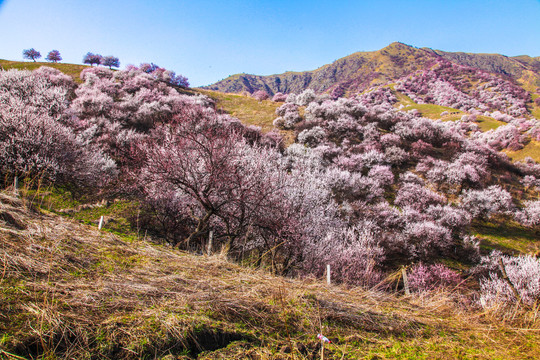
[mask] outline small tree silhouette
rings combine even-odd
[[[23,50],[23,58],[33,60],[35,63],[37,58],[38,59],[41,58],[41,55],[39,51],[37,51],[33,48],[29,49],[27,49]]]

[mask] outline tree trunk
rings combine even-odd
[[[197,227],[194,232],[191,233],[188,237],[183,243],[186,244],[186,247],[189,248],[190,243],[193,238],[198,235],[204,232],[208,224],[209,218],[213,215],[213,211],[208,211],[203,218],[199,219],[199,221]],[[179,247],[181,243],[177,243],[177,247]]]

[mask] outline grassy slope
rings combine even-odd
[[[512,221],[507,221],[502,223],[492,222],[474,222],[471,233],[481,239],[481,249],[487,252],[494,250],[498,250],[504,253],[513,255],[528,254],[535,253],[540,251],[540,238],[537,232],[531,229],[522,226]]]
[[[460,110],[448,107],[438,105],[434,104],[418,104],[405,94],[399,91],[395,90],[393,85],[389,85],[398,100],[395,106],[397,107],[401,104],[405,106],[402,110],[407,111],[415,109],[419,111],[422,116],[433,119],[441,119],[441,114],[441,113],[446,111],[450,113],[450,114],[442,118],[442,120],[448,121],[451,120],[456,120],[460,119],[462,115],[466,113]]]
[[[486,116],[481,115],[483,116],[477,116],[477,121],[476,121],[479,126],[481,131],[485,132],[489,130],[494,130],[500,126],[504,125],[507,123],[500,121],[496,120],[493,118]]]
[[[210,97],[216,101],[216,108],[237,118],[246,124],[259,126],[264,133],[274,130],[273,121],[276,117],[275,110],[283,104],[269,100],[259,101],[251,97],[237,94],[225,93],[201,89],[195,90]],[[283,130],[279,132],[283,135],[286,144],[291,144],[294,140],[294,132]]]
[[[217,108],[237,118],[246,124],[260,126],[265,133],[273,129],[273,120],[276,118],[275,111],[281,104],[268,100],[259,101],[251,97],[242,95],[232,94],[200,89],[196,90],[210,97],[216,101]]]
[[[89,66],[84,65],[61,63],[37,62],[21,62],[5,60],[0,60],[0,65],[4,70],[15,69],[21,70],[25,69],[30,70],[34,70],[42,66],[46,66],[58,69],[59,70],[72,77],[75,81],[79,82],[81,81],[79,75],[82,70]]]
[[[442,293],[431,297],[406,297],[337,286],[327,286],[320,280],[294,280],[273,276],[263,271],[236,266],[218,255],[208,257],[189,254],[146,242],[142,239],[121,237],[53,214],[28,210],[25,202],[0,192],[0,237],[0,289],[2,300],[0,309],[0,349],[28,357],[43,354],[48,358],[89,358],[91,354],[102,359],[112,358],[223,359],[318,359],[316,334],[322,332],[334,342],[326,348],[325,359],[415,359],[419,358],[442,359],[484,359],[535,358],[540,356],[538,322],[507,322],[495,319],[489,312],[464,311]]]
[[[536,162],[540,162],[540,142],[534,141],[530,141],[523,149],[516,151],[506,151],[510,158],[515,161],[519,161],[523,160],[527,157],[533,158]]]
[[[536,118],[540,120],[540,106],[536,106],[538,105],[534,104],[534,100],[540,97],[540,95],[536,93],[533,93],[531,97],[532,97],[533,102],[531,106],[531,114]]]

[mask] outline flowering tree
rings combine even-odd
[[[297,123],[299,123],[302,119],[298,111],[298,106],[293,103],[287,102],[276,109],[276,113],[278,116],[273,123],[275,127],[282,129],[293,129]]]
[[[440,288],[447,288],[456,286],[462,281],[458,273],[441,264],[427,265],[422,263],[418,263],[411,268],[408,277],[409,284],[411,291],[420,292],[434,290]]]
[[[251,96],[257,100],[259,101],[266,100],[269,98],[269,94],[266,91],[262,90],[257,90],[259,91],[255,91]]]
[[[59,183],[75,182],[86,185],[100,184],[104,178],[113,178],[116,174],[116,164],[99,149],[84,143],[76,136],[73,129],[62,124],[66,100],[67,89],[54,85],[44,76],[26,71],[13,70],[0,73],[0,133],[0,167],[5,175],[33,176],[40,175],[49,180]]]
[[[469,190],[465,191],[461,198],[461,206],[470,213],[473,217],[477,217],[485,220],[495,214],[509,211],[514,208],[511,195],[507,191],[496,185],[493,185],[483,190]]]
[[[62,60],[62,58],[59,51],[57,50],[53,50],[49,52],[45,60],[56,63]]]
[[[306,106],[310,103],[316,99],[316,95],[314,91],[311,89],[307,89],[303,91],[303,92],[296,96],[296,104],[300,106]]]
[[[409,254],[412,258],[419,259],[426,261],[446,255],[451,254],[450,250],[453,249],[453,242],[450,230],[447,228],[429,220],[428,220],[414,222],[414,221],[407,223],[404,233]]]
[[[132,65],[128,65],[125,69],[129,72],[135,74],[140,71],[150,75],[153,79],[164,82],[169,84],[186,88],[190,86],[187,77],[180,75],[176,75],[175,71],[168,70],[157,65],[153,63],[142,63],[139,67]]]
[[[281,93],[282,92],[278,92],[273,96],[272,101],[277,102],[285,102],[287,98],[287,94]]]
[[[395,204],[401,207],[409,207],[420,211],[427,208],[430,205],[440,205],[445,203],[446,201],[445,197],[421,185],[415,183],[405,182],[407,183],[402,183],[397,193],[395,200]]]
[[[540,225],[540,200],[536,200],[534,201],[525,201],[524,204],[525,205],[523,209],[517,212],[516,212],[515,216],[518,221],[526,226],[532,227]]]
[[[514,257],[510,256],[505,256],[498,252],[494,252],[489,256],[483,257],[481,262],[476,271],[486,273],[480,280],[480,291],[481,293],[480,302],[484,307],[507,306],[518,301],[516,297],[515,289],[522,302],[528,305],[532,305],[536,303],[540,297],[540,260],[530,255]],[[508,277],[508,281],[504,279],[500,265],[501,261]]]
[[[196,225],[178,245],[188,247],[202,234],[206,233],[210,227],[219,229],[216,237],[225,239],[232,248],[237,250],[240,245],[236,241],[243,237],[271,233],[275,236],[283,234],[288,221],[282,217],[290,213],[282,208],[286,203],[282,192],[286,188],[285,177],[286,173],[281,169],[278,153],[273,150],[250,146],[242,138],[240,134],[222,120],[209,118],[203,119],[192,118],[173,126],[165,126],[158,128],[153,136],[154,141],[140,145],[147,161],[140,175],[143,183],[156,187],[165,187],[187,199],[184,212],[192,218]]]
[[[109,67],[109,69],[112,69],[112,67],[116,67],[116,68],[120,67],[120,62],[118,58],[113,56],[106,56],[102,58],[100,64]]]
[[[23,58],[26,59],[33,60],[35,63],[37,59],[41,58],[41,53],[33,48],[30,49],[27,49],[23,50]]]
[[[356,227],[340,229],[336,229],[328,233],[324,239],[315,247],[310,249],[305,249],[306,254],[304,261],[306,270],[318,276],[323,276],[326,269],[326,265],[330,265],[332,273],[332,280],[336,282],[343,282],[368,287],[372,287],[380,283],[383,279],[383,273],[379,267],[383,262],[385,257],[384,250],[380,245],[376,235],[370,231],[371,224],[367,223]]]
[[[42,77],[46,78],[50,84],[56,87],[59,87],[67,91],[68,98],[72,96],[76,85],[72,78],[64,73],[57,69],[45,66],[43,66],[33,71],[33,74]]]
[[[98,54],[94,54],[90,52],[88,52],[83,58],[83,63],[86,64],[90,64],[92,67],[95,63],[96,65],[100,64],[103,58],[102,56]]]
[[[301,132],[298,136],[298,142],[302,144],[305,144],[309,146],[314,146],[318,144],[323,141],[326,136],[326,132],[320,127],[316,126],[308,130],[308,129],[305,130]]]

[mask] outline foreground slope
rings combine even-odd
[[[516,314],[513,321],[505,321],[490,313],[474,311],[470,304],[450,300],[449,294],[410,297],[325,285],[320,279],[298,280],[276,277],[265,272],[232,264],[220,256],[199,256],[177,251],[140,239],[122,237],[39,210],[30,204],[33,198],[21,199],[5,193],[0,193],[0,288],[2,299],[0,306],[0,358],[14,358],[13,353],[23,357],[126,359],[153,358],[184,359],[319,359],[320,355],[316,335],[321,332],[333,341],[325,349],[325,359],[468,358],[483,359],[538,358],[540,337],[538,320]]]

